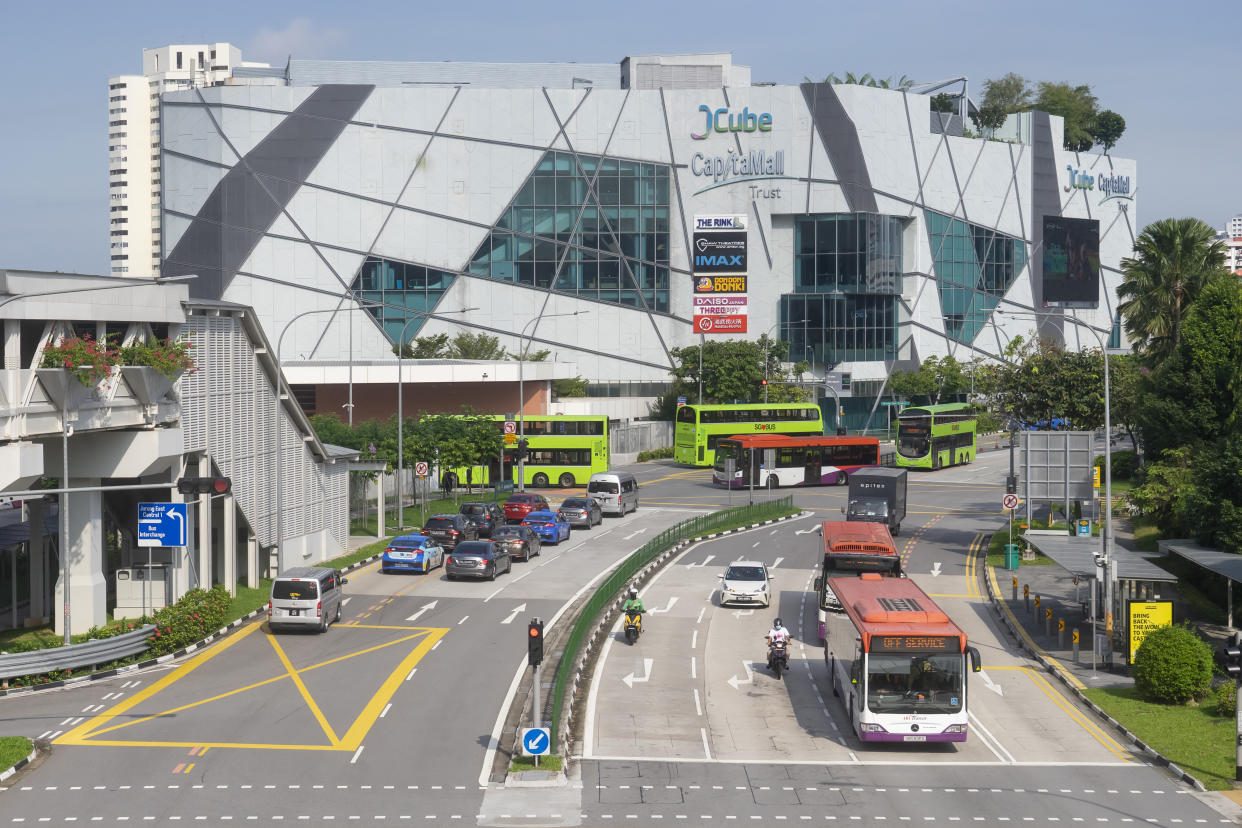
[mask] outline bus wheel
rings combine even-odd
[[[848,475],[845,471],[838,472],[837,483],[839,485],[848,485]]]
[[[574,486],[576,482],[574,476],[569,473],[563,473],[559,478],[559,486],[562,488],[569,488]]]
[[[777,489],[780,487],[779,478],[775,475],[769,475],[767,482],[767,488],[772,489]]]
[[[536,473],[532,479],[532,485],[537,488],[545,488],[549,485],[549,480],[546,474],[542,473]]]

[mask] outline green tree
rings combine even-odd
[[[1028,424],[1060,417],[1068,419],[1074,429],[1088,430],[1100,427],[1103,422],[1103,358],[1098,350],[1083,351],[1067,350],[1052,342],[1025,343],[1013,363],[997,371],[996,410],[1003,421],[1012,416]]]
[[[1124,133],[1126,126],[1126,122],[1122,116],[1111,110],[1103,110],[1096,115],[1092,131],[1092,139],[1104,147],[1104,152],[1108,153]]]
[[[1193,484],[1192,453],[1189,447],[1167,449],[1157,461],[1149,463],[1140,472],[1140,483],[1130,491],[1129,500],[1135,504],[1144,516],[1152,520],[1163,530],[1171,529],[1178,515],[1185,513],[1184,499]]]
[[[983,84],[983,96],[977,109],[971,113],[971,118],[978,130],[986,137],[1001,126],[1010,114],[1028,110],[1031,105],[1032,91],[1027,81],[1022,77],[1014,73],[1009,73],[1001,78],[986,80]]]
[[[412,340],[413,344],[400,345],[402,358],[415,359],[425,359],[448,358],[450,354],[449,336],[445,332],[426,337],[417,337]],[[399,346],[394,344],[392,352],[397,353]]]
[[[510,353],[506,355],[509,360],[517,361],[544,362],[551,354],[551,349],[532,350],[528,349],[523,353],[520,352],[516,354]]]
[[[792,385],[781,361],[788,349],[788,343],[769,339],[764,335],[756,342],[737,340],[708,340],[703,349],[703,402],[757,402],[763,400],[764,367],[767,362],[768,396],[770,402],[809,399],[810,393]],[[676,363],[672,371],[675,381],[673,400],[679,394],[697,402],[698,392],[700,348],[697,344],[671,350]],[[668,404],[661,404],[660,411],[667,414]]]
[[[1225,244],[1215,240],[1215,230],[1197,218],[1161,219],[1145,227],[1135,242],[1135,256],[1121,259],[1121,267],[1124,277],[1118,289],[1119,308],[1128,337],[1153,365],[1163,360],[1177,348],[1180,340],[1182,322],[1191,306],[1209,281],[1225,272]]]
[[[1038,94],[1033,108],[1055,115],[1061,116],[1064,120],[1064,149],[1080,152],[1090,151],[1094,143],[1092,133],[1095,128],[1095,120],[1097,113],[1097,100],[1088,85],[1072,86],[1065,82],[1057,83],[1041,81],[1038,85]]]
[[[1122,428],[1130,438],[1134,445],[1138,445],[1137,432],[1138,417],[1143,405],[1143,399],[1140,388],[1143,369],[1137,357],[1132,354],[1114,354],[1109,356],[1110,402],[1110,426]]]
[[[954,114],[958,111],[958,105],[959,97],[948,93],[939,93],[931,97],[930,102],[930,110],[934,112]]]
[[[929,356],[914,371],[895,371],[890,377],[889,386],[893,393],[902,396],[920,404],[936,404],[951,396],[959,394],[970,389],[969,377],[962,370],[963,366],[951,354],[943,357]]]
[[[589,381],[579,375],[573,378],[553,380],[553,384],[554,392],[557,398],[579,398],[586,397]]]
[[[500,344],[499,338],[483,333],[462,332],[453,337],[449,352],[449,357],[454,359],[475,360],[503,360],[508,356],[507,352]]]
[[[1136,689],[1146,698],[1164,704],[1184,704],[1201,699],[1210,691],[1213,663],[1211,648],[1188,626],[1174,625],[1154,629],[1146,635],[1135,656],[1133,671]]]

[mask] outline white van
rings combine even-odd
[[[604,514],[623,515],[639,508],[638,482],[633,475],[625,472],[607,472],[592,475],[587,486],[587,494],[598,501]]]
[[[316,629],[320,633],[325,632],[329,624],[341,618],[343,593],[341,588],[347,581],[338,570],[324,567],[296,567],[288,570],[273,580],[269,602],[269,626],[273,631],[284,626]]]

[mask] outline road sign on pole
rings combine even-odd
[[[417,462],[415,465],[415,471],[417,476],[421,478],[428,476],[429,468],[428,463],[424,462]]]
[[[522,744],[525,754],[533,756],[539,756],[547,753],[550,746],[550,734],[548,728],[539,727],[523,728],[522,737]]]
[[[507,435],[517,433],[517,422],[510,420],[506,420],[503,429],[503,433]]]
[[[187,503],[139,503],[138,512],[138,531],[137,546],[142,547],[185,547],[187,543]]]
[[[1018,505],[1018,498],[1016,494],[1005,494],[1002,502],[1003,508],[1011,510],[1016,508]]]

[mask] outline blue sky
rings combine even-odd
[[[1235,190],[1242,181],[1242,110],[1229,92],[1238,78],[1235,16],[1232,4],[1191,0],[1169,5],[1148,0],[1022,3],[966,0],[859,2],[738,2],[504,3],[487,0],[459,3],[280,0],[229,4],[68,0],[60,3],[6,3],[0,50],[3,57],[4,173],[0,190],[0,267],[102,273],[108,270],[107,199],[107,77],[141,71],[141,50],[171,43],[225,41],[241,46],[245,59],[284,64],[285,58],[611,62],[633,53],[732,51],[735,62],[752,67],[752,80],[789,83],[848,71],[926,81],[968,75],[974,92],[984,80],[1015,72],[1029,79],[1089,84],[1103,106],[1123,114],[1128,129],[1113,153],[1136,159],[1139,224],[1170,216],[1195,216],[1218,228],[1242,210],[1242,198]]]

